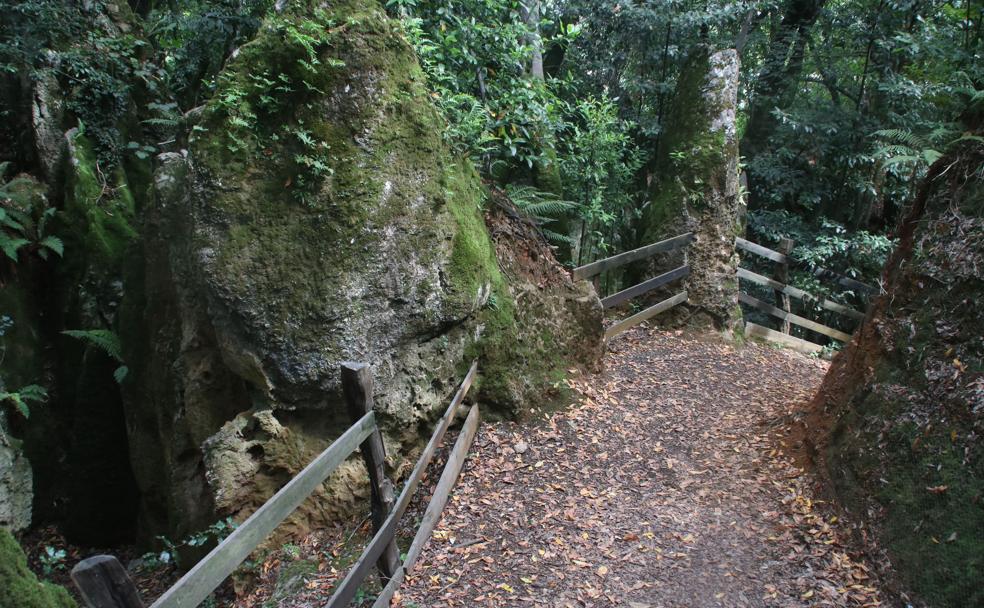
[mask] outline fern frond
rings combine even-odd
[[[928,141],[906,129],[886,129],[876,131],[872,134],[876,137],[887,140],[896,142],[911,148],[919,148],[928,147]]]
[[[555,219],[566,212],[573,210],[577,207],[576,203],[570,201],[560,200],[545,200],[543,201],[531,203],[526,206],[520,208],[525,212],[535,216]]]
[[[15,262],[18,262],[18,250],[22,247],[31,243],[27,240],[22,238],[12,238],[0,231],[0,247],[6,256]]]
[[[25,386],[14,392],[10,392],[0,391],[0,403],[8,401],[14,405],[15,409],[22,414],[25,418],[29,418],[30,414],[30,409],[26,402],[31,401],[41,403],[47,400],[47,391],[41,386],[32,384]]]
[[[550,242],[557,245],[573,245],[575,241],[571,236],[546,229],[541,227],[541,231],[545,238]]]
[[[177,127],[179,124],[179,120],[170,118],[151,118],[141,121],[141,122],[150,126],[163,127],[168,128],[173,127]]]
[[[48,236],[39,241],[39,246],[49,250],[61,257],[63,257],[64,249],[64,244],[62,240],[54,236]]]
[[[528,215],[532,216],[539,221],[550,221],[577,207],[576,203],[562,199],[555,194],[538,190],[530,186],[512,186],[507,188],[507,192],[516,207]]]
[[[14,405],[15,409],[21,413],[25,418],[29,418],[30,412],[29,408],[18,393],[0,392],[0,402],[8,401]]]
[[[100,329],[93,329],[91,330],[65,330],[61,332],[66,335],[93,344],[105,352],[111,357],[122,364],[122,350],[120,340],[116,333],[110,330]]]

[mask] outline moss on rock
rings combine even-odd
[[[187,155],[161,155],[152,198],[143,217],[145,265],[127,283],[143,292],[126,303],[128,362],[132,362],[127,398],[132,458],[143,488],[146,533],[179,537],[221,515],[245,516],[352,424],[341,397],[338,368],[342,360],[366,361],[373,366],[376,406],[395,465],[402,450],[412,449],[445,407],[472,355],[482,357],[482,399],[512,413],[544,392],[544,385],[572,360],[594,366],[601,354],[600,306],[595,295],[573,285],[548,254],[537,253],[555,284],[548,289],[501,271],[502,243],[490,237],[481,209],[488,193],[468,159],[454,159],[441,137],[446,125],[433,105],[412,49],[375,0],[349,0],[337,3],[298,2],[269,17],[257,35],[228,62],[194,132]],[[355,466],[333,479],[322,500],[298,511],[282,530],[303,531],[305,525],[328,520],[365,495],[364,476]]]
[[[69,141],[69,171],[63,223],[72,236],[71,254],[83,259],[89,255],[93,255],[93,261],[102,266],[108,266],[107,272],[119,269],[127,248],[138,235],[134,226],[135,202],[122,167],[115,167],[105,184],[100,175],[93,146],[87,137],[73,129],[66,136]]]
[[[39,581],[34,573],[29,570],[25,554],[11,533],[0,527],[0,608],[74,608],[76,604],[65,589],[51,583]]]
[[[979,213],[984,197],[978,171],[984,160],[984,146],[969,141],[934,164],[899,232],[901,241],[885,269],[885,294],[876,299],[854,340],[835,358],[814,405],[834,418],[826,452],[828,472],[844,505],[873,527],[882,547],[886,548],[895,571],[909,589],[932,606],[951,607],[984,605],[984,536],[984,454],[979,437],[984,430],[984,397],[980,389],[984,363],[984,323],[975,304],[984,294],[984,283],[979,270],[984,264],[984,220]]]

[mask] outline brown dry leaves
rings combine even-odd
[[[730,606],[883,606],[871,572],[850,542],[846,524],[815,496],[813,475],[796,467],[777,446],[782,428],[816,389],[826,364],[792,353],[755,345],[739,348],[710,340],[636,329],[617,342],[604,374],[569,381],[580,400],[570,411],[553,413],[539,425],[483,424],[463,474],[435,534],[395,603],[406,606]]]

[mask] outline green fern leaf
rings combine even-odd
[[[574,245],[574,239],[568,235],[563,234],[553,231],[541,228],[541,232],[548,241],[554,244],[561,245]]]
[[[95,329],[91,330],[64,330],[61,333],[77,339],[91,343],[101,349],[118,362],[122,363],[122,350],[119,338],[113,331],[102,329]]]
[[[121,364],[114,372],[114,378],[118,384],[121,384],[126,377],[129,371],[127,366]]]
[[[55,253],[60,257],[63,257],[64,249],[63,241],[57,237],[53,236],[49,236],[42,239],[39,243],[40,246],[49,250]]]
[[[7,256],[9,258],[15,262],[18,262],[18,250],[22,247],[29,244],[28,240],[21,238],[12,238],[0,232],[0,247]]]

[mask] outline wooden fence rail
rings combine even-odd
[[[841,314],[856,320],[864,319],[864,313],[850,307],[832,301],[828,299],[820,298],[803,290],[777,281],[743,268],[738,268],[738,277],[775,290],[779,291],[806,302],[818,302],[823,309]]]
[[[573,274],[574,279],[585,279],[594,277],[603,272],[633,262],[649,258],[661,252],[671,251],[686,246],[694,239],[693,233],[686,233],[603,259],[574,269]],[[686,264],[600,299],[603,307],[607,310],[674,281],[689,276],[690,267]],[[687,292],[683,291],[627,318],[615,322],[606,329],[605,338],[608,339],[679,304],[687,301]]]
[[[337,608],[347,605],[375,564],[384,582],[402,579],[408,562],[401,563],[395,540],[397,526],[447,429],[468,392],[477,372],[477,360],[472,365],[409,477],[398,499],[393,500],[393,488],[385,474],[385,457],[382,440],[373,410],[372,379],[367,365],[359,363],[342,363],[342,386],[351,415],[356,419],[355,423],[162,595],[150,608],[194,608],[203,601],[307,498],[359,447],[368,471],[371,490],[374,536],[360,558],[336,589],[326,608]],[[145,608],[135,586],[115,557],[103,555],[85,559],[72,569],[72,578],[89,608]],[[444,471],[450,481],[438,486],[430,503],[443,506],[461,467],[478,424],[479,414],[476,405],[469,415],[462,435],[470,437],[463,448],[458,448]]]
[[[867,294],[877,294],[879,290],[874,286],[846,277],[828,269],[817,267],[810,272],[816,277],[833,281],[846,289],[857,291]],[[735,239],[736,248],[752,253],[781,264],[797,265],[796,261],[791,257],[781,253],[739,237]]]
[[[758,255],[776,263],[778,267],[774,277],[770,278],[741,267],[737,271],[737,277],[771,289],[777,294],[777,303],[781,303],[781,307],[772,305],[745,293],[739,293],[739,302],[782,320],[781,331],[776,331],[751,323],[746,323],[746,332],[750,335],[762,337],[805,352],[815,352],[823,347],[819,344],[790,336],[790,324],[802,327],[842,342],[848,342],[851,338],[850,334],[791,313],[788,304],[790,296],[808,302],[818,303],[822,309],[843,315],[855,321],[863,320],[865,314],[855,309],[794,287],[779,279],[787,275],[783,273],[794,261],[788,251],[778,252],[742,238],[735,238],[736,248]],[[870,295],[879,292],[875,287],[822,268],[816,268],[811,271],[814,276],[831,280],[844,288]],[[792,242],[784,238],[783,243],[791,251]]]
[[[744,304],[751,306],[765,313],[799,326],[836,339],[843,342],[847,342],[851,340],[851,335],[797,315],[783,311],[783,310],[744,293],[739,293],[739,301]]]
[[[818,344],[762,326],[756,324],[751,322],[745,322],[745,332],[746,336],[762,338],[794,349],[807,354],[815,353],[822,350],[822,346]]]
[[[690,271],[689,266],[684,265],[655,277],[606,297],[601,300],[602,306],[606,309],[611,308],[627,301],[633,298],[646,293],[675,280],[688,276]]]
[[[625,331],[630,328],[663,312],[677,305],[687,301],[688,295],[685,290],[646,309],[627,318],[619,321],[607,328],[605,334],[605,338],[608,339]]]
[[[574,269],[573,274],[574,279],[585,279],[629,263],[649,258],[658,253],[670,251],[686,245],[693,239],[693,233],[687,233],[606,258]]]

